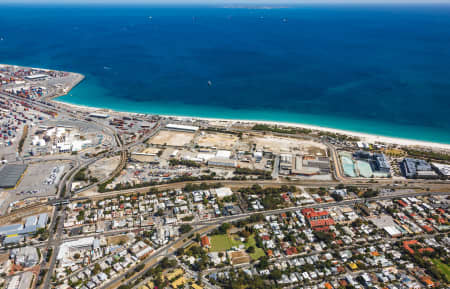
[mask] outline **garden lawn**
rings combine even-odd
[[[264,250],[261,248],[256,247],[256,242],[254,238],[254,235],[251,235],[247,240],[246,244],[245,242],[245,247],[248,248],[251,246],[252,246],[255,248],[255,252],[250,254],[249,254],[253,260],[256,260],[264,256],[265,256]]]

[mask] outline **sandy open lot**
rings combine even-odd
[[[216,133],[211,133],[207,132],[202,135],[198,137],[197,144],[202,147],[214,147],[220,149],[226,149],[230,150],[233,149],[236,143],[239,139],[238,136],[232,134]]]
[[[257,150],[268,150],[278,154],[281,153],[290,153],[288,152],[299,153],[310,154],[318,156],[326,156],[326,146],[322,144],[306,140],[297,139],[293,138],[288,138],[272,136],[266,136],[264,137],[252,137],[250,141],[255,144]]]
[[[156,154],[160,151],[162,150],[158,148],[154,148],[150,147],[148,148],[143,149],[140,153],[149,154]]]
[[[185,132],[171,131],[165,130],[161,130],[160,132],[149,140],[148,143],[158,145],[179,146],[184,146],[192,141],[195,135],[193,133]]]
[[[109,175],[116,169],[120,162],[120,156],[116,156],[109,158],[101,159],[95,162],[91,165],[89,167],[90,172],[93,177],[97,177],[100,180],[105,177]]]

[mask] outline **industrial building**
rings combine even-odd
[[[79,250],[86,249],[90,249],[94,250],[100,248],[100,240],[93,237],[88,237],[84,238],[73,241],[66,242],[61,245],[57,256],[57,260],[61,261],[62,263],[67,265],[71,263],[71,262],[68,258],[72,252],[78,252]]]
[[[199,128],[200,127],[194,126],[185,125],[173,124],[167,124],[166,127],[166,129],[171,130],[187,132],[197,132]]]
[[[215,155],[207,154],[198,154],[209,161],[207,161],[207,162],[209,166],[214,166],[231,167],[235,167],[238,165],[237,164],[236,160],[230,158],[232,154],[231,151],[225,150],[218,150]]]
[[[24,224],[14,224],[2,226],[0,228],[0,237],[4,237],[3,242],[4,245],[11,244],[16,244],[24,240],[24,236],[35,233],[39,228],[45,228],[48,218],[48,213],[41,213],[43,214],[27,217]]]
[[[34,75],[29,75],[25,76],[25,79],[32,81],[39,81],[44,80],[49,77],[47,76],[49,75],[43,74],[32,74]]]
[[[329,174],[331,172],[329,158],[327,157],[302,156],[296,156],[292,167],[291,174],[298,175],[306,175],[304,176],[323,174]]]
[[[324,174],[329,174],[331,170],[330,165],[329,158],[327,157],[306,156],[302,155],[282,154],[280,156],[280,173],[286,175],[291,175],[308,176]]]
[[[17,233],[19,231],[23,229],[23,225],[21,224],[11,224],[13,225],[9,225],[1,226],[0,229],[0,236],[12,235]]]
[[[24,241],[24,237],[19,235],[11,235],[13,236],[9,236],[5,237],[3,241],[3,245],[16,244],[20,243],[20,242]]]
[[[431,165],[427,162],[419,159],[406,158],[401,162],[400,166],[403,173],[406,178],[424,178],[431,179],[438,178],[438,175],[433,170]]]
[[[223,187],[221,188],[211,189],[211,194],[216,195],[217,195],[217,198],[222,199],[225,197],[229,197],[233,195],[233,191],[229,188],[227,187]]]
[[[231,167],[237,167],[237,163],[236,161],[231,159],[217,158],[213,158],[209,160],[208,161],[208,165],[210,166],[214,166]]]
[[[109,115],[100,113],[90,113],[89,116],[92,117],[96,118],[103,119],[109,118]]]
[[[15,263],[24,267],[31,267],[37,265],[39,262],[39,255],[36,248],[29,246],[25,246],[27,247],[16,248],[11,250],[11,252],[10,256],[12,260],[14,260]]]
[[[43,213],[39,215],[37,225],[37,229],[45,228],[48,221],[48,215],[47,213]]]
[[[293,158],[292,154],[281,154],[280,157],[280,173],[289,174],[291,173],[293,162]]]
[[[0,171],[0,188],[14,188],[22,177],[27,167],[27,165],[14,164],[6,164]]]

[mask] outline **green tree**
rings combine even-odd
[[[271,278],[269,279],[276,280],[280,280],[282,275],[282,273],[279,269],[275,269],[271,271],[269,277]]]
[[[191,225],[187,224],[182,224],[179,229],[180,234],[184,234],[189,232],[194,228]]]

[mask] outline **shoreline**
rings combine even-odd
[[[63,91],[51,96],[44,97],[43,101],[52,102],[56,105],[70,108],[74,108],[88,112],[100,111],[104,112],[130,114],[138,114],[156,115],[167,118],[173,118],[178,120],[191,121],[195,120],[202,121],[211,121],[231,123],[240,123],[248,125],[255,124],[263,124],[288,128],[299,128],[351,136],[360,138],[361,141],[371,144],[380,143],[403,146],[409,146],[425,148],[450,152],[450,144],[429,141],[404,138],[400,138],[347,130],[316,125],[302,123],[278,121],[266,120],[240,119],[230,118],[219,118],[169,114],[147,113],[143,113],[128,111],[124,111],[106,108],[70,103],[57,99],[63,96],[69,95],[71,91],[81,83],[86,77],[84,74],[76,72],[67,72],[75,76],[74,81],[63,89]],[[53,69],[46,68],[28,67],[32,69],[49,71]],[[10,64],[1,64],[4,65],[12,65]]]
[[[75,81],[69,86],[65,88],[64,88],[62,93],[49,96],[42,98],[46,101],[50,102],[55,101],[56,103],[55,99],[69,94],[69,93],[85,79],[85,75],[84,75],[80,73],[68,72],[73,75],[76,76]],[[58,102],[61,103],[63,102]]]
[[[383,143],[404,146],[413,146],[432,149],[436,149],[450,151],[450,144],[449,144],[402,138],[391,137],[366,133],[352,131],[307,124],[276,121],[254,120],[223,118],[217,118],[201,117],[177,115],[154,114],[148,113],[148,115],[158,115],[163,117],[189,121],[195,120],[204,121],[212,121],[227,122],[247,124],[263,124],[287,127],[300,128],[326,132],[352,136],[360,138],[364,142],[372,144],[377,143]],[[56,99],[60,96],[49,99],[58,104],[91,112],[94,111],[113,112],[117,113],[140,114],[144,114],[146,113],[141,113],[125,111],[121,111],[105,108],[95,107],[70,103],[59,100]]]

